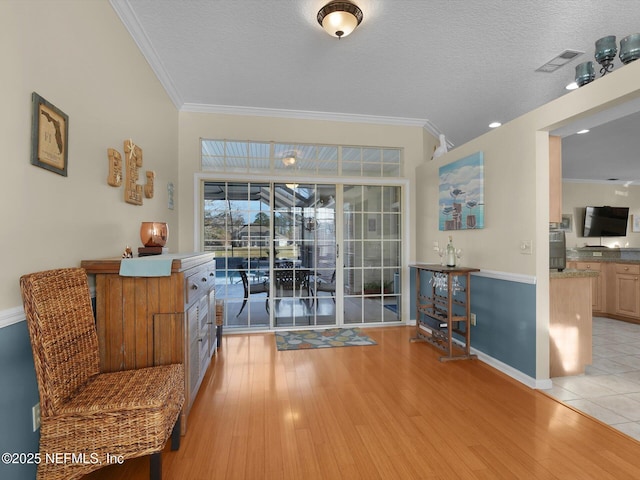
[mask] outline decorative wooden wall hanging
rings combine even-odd
[[[155,172],[151,171],[147,171],[146,174],[146,179],[147,179],[146,183],[144,187],[144,193],[146,198],[153,198],[154,192],[154,184]]]
[[[110,148],[108,149],[109,167],[109,174],[107,179],[107,183],[111,186],[116,187],[120,187],[122,183],[122,158],[119,152],[115,149]]]
[[[125,183],[125,193],[124,197],[126,202],[136,205],[142,205],[142,198],[143,186],[136,184],[139,177],[139,170],[143,163],[142,153],[142,149],[133,143],[132,139],[124,140],[124,150],[126,162],[126,167],[127,177]]]
[[[153,198],[154,194],[154,189],[155,171],[146,171],[146,182],[144,186],[138,184],[139,171],[143,164],[143,151],[139,146],[135,145],[131,138],[124,141],[125,165],[126,177],[124,198],[127,203],[138,205],[142,205],[143,201],[143,193],[145,198]],[[109,168],[109,174],[106,182],[111,186],[116,187],[121,186],[124,177],[123,173],[122,157],[116,149],[108,148]]]

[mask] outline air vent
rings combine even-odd
[[[570,62],[577,57],[583,54],[584,52],[573,50],[565,50],[560,54],[555,57],[540,67],[534,70],[538,72],[551,73],[555,71],[566,64]]]

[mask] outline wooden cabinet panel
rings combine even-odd
[[[550,279],[550,377],[583,374],[586,366],[592,363],[592,313],[589,307],[591,301],[590,278],[584,277],[574,278]]]
[[[622,315],[640,319],[640,299],[639,284],[638,280],[639,276],[635,274],[616,273],[615,278],[615,314]]]
[[[592,292],[592,310],[595,312],[602,312],[605,310],[604,303],[604,299],[606,298],[605,291],[605,276],[603,270],[603,264],[595,262],[576,262],[575,268],[579,270],[583,270],[596,271],[601,273],[596,277],[591,278]]]
[[[562,139],[558,136],[549,136],[549,203],[550,207],[549,216],[549,222],[554,223],[560,223],[562,220]]]
[[[121,277],[119,273],[121,259],[92,260],[82,261],[81,266],[96,277],[96,320],[100,352],[101,370],[107,372],[171,363],[183,363],[185,367],[185,407],[182,413],[182,430],[186,431],[188,414],[215,349],[211,349],[211,325],[215,324],[215,311],[209,308],[210,302],[215,302],[215,262],[212,254],[177,255],[172,262],[171,275],[162,277]]]

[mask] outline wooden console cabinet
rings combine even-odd
[[[416,305],[416,335],[411,341],[425,341],[441,349],[446,354],[440,357],[440,361],[476,358],[470,351],[470,274],[480,269],[457,267],[449,267],[432,264],[417,264],[411,266],[415,271]],[[428,272],[430,288],[424,289],[430,292],[425,295],[421,286],[422,272]],[[446,279],[445,286],[439,286],[433,281],[436,276]],[[454,342],[454,333],[463,339],[462,343]],[[456,282],[460,288],[453,289]]]
[[[185,367],[185,406],[182,413],[182,434],[186,432],[188,415],[204,375],[216,350],[215,301],[215,262],[212,254],[195,254],[172,255],[170,276],[139,277],[119,276],[121,259],[85,260],[80,263],[87,273],[95,275],[96,303],[96,321],[100,352],[101,371],[107,372],[173,363],[183,363]]]

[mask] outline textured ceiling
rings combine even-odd
[[[354,0],[364,12],[364,20],[352,35],[340,40],[328,36],[316,22],[316,12],[329,0],[110,0],[178,108],[189,110],[259,113],[306,118],[341,118],[382,123],[424,125],[433,133],[444,133],[452,146],[462,144],[486,132],[491,121],[507,122],[568,92],[564,88],[573,78],[576,64],[593,58],[595,40],[606,35],[624,36],[640,31],[640,9],[638,0],[546,0],[526,1],[498,0]],[[586,52],[552,74],[534,71],[567,48]],[[617,58],[615,68],[623,68]]]

